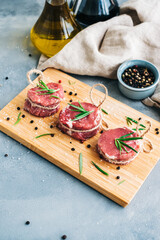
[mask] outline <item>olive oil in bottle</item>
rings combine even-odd
[[[81,30],[81,28],[76,21],[72,15],[69,8],[66,0],[46,0],[46,2],[42,13],[37,21],[31,30],[30,36],[33,43],[38,50],[45,55],[49,57],[51,57],[56,54]]]

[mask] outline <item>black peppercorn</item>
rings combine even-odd
[[[72,98],[71,100],[68,102],[72,102]]]
[[[73,94],[76,96],[77,96],[77,93]]]
[[[5,77],[6,80],[8,80],[8,77]]]
[[[156,128],[155,127],[155,131],[158,131],[160,129]]]
[[[22,118],[25,118],[25,115],[23,113]]]
[[[66,93],[66,90],[64,90],[64,93]]]
[[[53,128],[53,125],[50,125],[50,128]]]
[[[67,239],[67,235],[64,235],[60,238],[63,239]]]
[[[156,133],[158,136],[159,132],[159,131],[157,131]]]
[[[103,130],[101,130],[100,132],[102,135],[103,131]]]
[[[69,95],[72,95],[72,92],[69,92]]]
[[[8,154],[5,154],[4,157],[8,157]]]
[[[35,130],[38,130],[38,127],[35,127]]]
[[[7,117],[6,120],[9,121],[10,119],[11,118]]]
[[[75,148],[71,148],[71,151],[75,151]]]
[[[120,170],[120,166],[119,166],[115,169]]]
[[[80,140],[80,142],[82,145],[84,141]]]
[[[20,107],[17,107],[17,110],[20,110]]]
[[[32,57],[32,54],[28,54],[29,57]]]
[[[90,148],[92,146],[89,144],[88,143],[87,148]]]
[[[139,122],[142,118],[140,118],[142,117],[138,118]]]
[[[120,176],[117,176],[116,179],[120,179]]]
[[[51,134],[51,137],[54,137],[54,134]]]
[[[32,120],[30,121],[31,125],[34,121]]]
[[[69,143],[72,144],[72,142]]]
[[[25,224],[28,225],[30,224],[30,221],[26,221]]]

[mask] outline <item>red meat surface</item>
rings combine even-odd
[[[35,107],[31,106],[31,102],[30,104],[29,100],[26,100],[24,106],[24,110],[28,111],[31,114],[35,116],[41,117],[45,117],[50,116],[54,114],[59,111],[60,106],[58,104],[58,107],[51,110],[45,109],[42,108],[41,105],[38,107],[37,106]],[[51,105],[50,107],[51,107],[55,105]]]
[[[55,83],[47,83],[49,84],[45,84],[47,85],[49,89],[53,89],[55,90],[59,89],[60,90],[52,94],[44,95],[38,95],[44,93],[45,93],[45,91],[37,92],[35,91],[42,89],[38,87],[32,88],[28,91],[27,97],[34,103],[40,105],[48,107],[48,106],[59,103],[61,101],[59,100],[64,98],[64,94],[63,87],[62,88],[61,84]],[[51,95],[54,95],[60,97],[58,98],[53,98],[55,97],[50,98]]]
[[[52,94],[43,95],[39,95],[46,92],[44,91],[38,92],[36,91],[42,89],[38,87],[32,88],[28,91],[27,98],[24,105],[24,109],[33,115],[41,117],[46,117],[54,114],[59,110],[60,106],[59,105],[62,98],[63,100],[64,94],[63,88],[60,84],[56,83],[48,83],[47,85],[49,89],[55,89],[55,90],[59,89],[60,90]],[[55,97],[50,98],[51,95],[57,96],[60,98],[53,98]],[[46,107],[46,109],[42,108],[45,107]],[[36,107],[35,105],[36,103]],[[50,109],[47,109],[48,108]]]
[[[76,115],[80,113],[80,112],[71,111],[71,109],[75,109],[73,107],[69,106],[68,106],[60,112],[59,119],[58,127],[64,132],[76,139],[84,141],[89,138],[97,134],[101,126],[97,127],[101,122],[101,113],[99,109],[94,105],[90,103],[83,102],[81,104],[84,109],[88,111],[93,111],[92,113],[85,117],[79,120],[74,121],[70,121],[75,118]],[[79,103],[78,102],[74,102],[71,104],[78,106],[79,106]],[[79,130],[79,132],[75,132],[71,130],[74,130],[72,129]],[[81,132],[85,130],[87,132]],[[66,129],[65,126],[68,128],[70,129]],[[98,127],[95,129],[93,128]]]
[[[137,154],[137,153],[127,147],[125,147],[128,152],[128,154],[123,148],[120,155],[120,153],[119,148],[118,150],[115,144],[115,139],[125,135],[133,132],[131,129],[124,127],[125,128],[121,128],[111,129],[104,132],[103,133],[100,137],[98,141],[98,149],[99,153],[103,156],[103,158],[109,162],[117,164],[126,164],[133,160]],[[142,140],[133,140],[125,142],[126,143],[136,150],[138,152],[140,151],[141,141]],[[127,137],[138,137],[137,133],[134,132],[133,134]]]

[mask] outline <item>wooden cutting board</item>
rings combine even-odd
[[[50,125],[56,125],[59,113],[53,116],[45,118],[41,118],[35,117],[24,111],[23,107],[27,92],[32,87],[29,85],[5,107],[0,112],[0,130],[51,162],[69,173],[80,180],[98,191],[114,201],[124,207],[129,204],[132,199],[145,180],[148,175],[156,164],[160,156],[160,136],[155,134],[155,128],[160,127],[160,123],[120,102],[108,96],[107,99],[103,105],[103,107],[109,114],[107,115],[103,113],[103,118],[107,121],[110,128],[126,126],[126,115],[136,120],[140,117],[152,121],[152,126],[151,131],[146,135],[153,142],[154,149],[150,154],[140,153],[134,161],[128,165],[122,166],[120,170],[115,169],[118,166],[107,163],[103,160],[101,160],[96,150],[96,146],[100,133],[82,144],[78,141],[62,133],[55,127],[51,129]],[[89,96],[90,87],[82,82],[77,80],[66,74],[54,69],[47,69],[44,73],[46,83],[53,81],[54,82],[58,82],[58,80],[62,80],[62,85],[65,91],[66,89],[65,99],[61,104],[61,109],[66,106],[70,99],[74,101],[90,101]],[[93,161],[104,170],[108,172],[110,176],[107,176],[98,171],[90,162]],[[79,173],[79,154],[83,153],[83,172],[81,176]],[[13,125],[17,119],[18,113],[21,112],[26,116],[15,126]],[[51,132],[55,133],[54,137],[46,136],[36,139],[37,135]],[[103,98],[104,94],[95,89],[95,99]],[[115,179],[118,174],[121,178],[119,180]],[[122,184],[118,185],[122,180],[126,180]],[[92,148],[86,148],[89,143]],[[75,148],[75,152],[71,151],[71,148]],[[7,117],[11,117],[9,121],[6,120]],[[68,95],[71,90],[73,95]],[[34,119],[34,124],[29,122]],[[21,110],[17,110],[17,106],[21,108]],[[77,92],[77,97],[73,94]],[[33,129],[38,126],[38,130]]]

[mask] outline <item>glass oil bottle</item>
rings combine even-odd
[[[33,43],[38,50],[42,53],[48,57],[51,57],[56,54],[81,30],[81,28],[76,21],[69,8],[66,0],[46,0],[44,8],[39,18],[31,30],[30,36]]]

